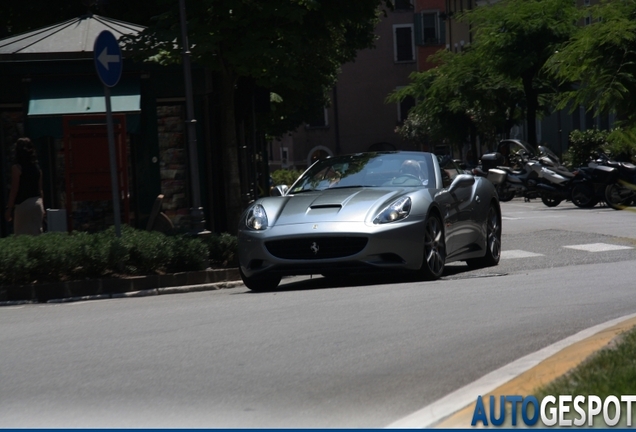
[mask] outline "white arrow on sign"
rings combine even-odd
[[[118,55],[109,55],[107,51],[107,47],[104,47],[104,48],[98,57],[98,60],[103,66],[106,70],[109,70],[109,63],[119,63],[120,61],[120,56]]]

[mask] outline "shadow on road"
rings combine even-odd
[[[286,281],[284,278],[278,288],[269,292],[282,292],[303,290],[326,289],[374,285],[425,282],[412,272],[392,271],[385,273],[360,273],[327,277],[315,275],[308,279],[292,281]],[[446,266],[445,270],[440,280],[450,280],[477,277],[484,277],[501,276],[505,274],[493,272],[487,274],[482,271],[487,269],[475,270],[462,263],[454,263]],[[260,294],[257,292],[251,292],[249,293]]]

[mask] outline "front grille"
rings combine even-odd
[[[265,243],[267,250],[277,258],[302,260],[321,259],[339,258],[353,255],[363,250],[367,243],[368,239],[364,237],[312,237],[308,238],[291,239],[270,241]]]

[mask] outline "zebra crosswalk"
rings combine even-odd
[[[631,250],[635,247],[604,243],[589,243],[591,244],[567,245],[560,246],[568,249],[584,251],[592,253],[601,252],[623,250]],[[501,259],[514,259],[538,257],[545,256],[545,254],[516,249],[514,250],[503,250],[501,254]]]

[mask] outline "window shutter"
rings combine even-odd
[[[446,21],[440,17],[438,18],[439,30],[439,44],[446,46]]]
[[[414,14],[414,40],[416,45],[424,45],[423,37],[422,24],[422,17],[423,17],[421,13],[418,13]]]

